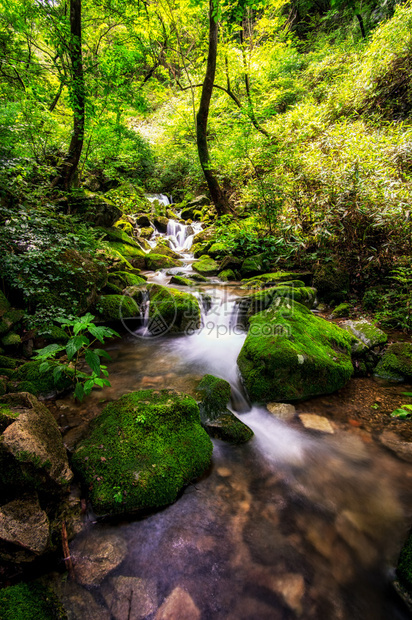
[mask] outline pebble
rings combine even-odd
[[[303,425],[306,429],[314,430],[330,434],[334,434],[334,430],[329,420],[325,417],[314,414],[299,414],[299,417]]]

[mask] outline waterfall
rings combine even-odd
[[[142,324],[135,333],[141,337],[150,337],[149,320],[150,304],[149,293],[147,290],[143,290],[142,293],[143,297],[142,301],[140,305],[140,310],[143,315]]]
[[[145,194],[146,199],[150,201],[151,202],[157,201],[161,204],[167,206],[171,203],[170,202],[169,198],[165,195],[161,194]]]

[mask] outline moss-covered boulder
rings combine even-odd
[[[366,320],[362,319],[356,321],[348,320],[339,325],[353,336],[352,345],[352,357],[356,376],[365,376],[372,372],[380,360],[381,352],[387,341],[387,334]]]
[[[216,242],[212,244],[212,245],[209,249],[208,254],[214,259],[229,255],[230,251],[225,243],[220,242]]]
[[[217,232],[215,227],[213,226],[208,226],[210,227],[204,229],[195,235],[193,239],[193,244],[208,242],[213,242],[215,238]]]
[[[168,218],[159,215],[155,215],[157,216],[154,216],[153,222],[157,230],[162,233],[166,233],[167,232]]]
[[[182,266],[182,262],[180,260],[172,258],[168,256],[154,253],[155,254],[148,254],[146,257],[146,268],[149,270],[154,271]]]
[[[121,242],[110,242],[109,246],[113,250],[125,258],[127,262],[137,269],[145,269],[145,252],[139,247]]]
[[[291,281],[297,282],[301,282],[301,284],[295,284],[295,286],[301,286],[310,285],[312,280],[312,276],[311,272],[305,271],[306,272],[278,271],[255,276],[250,278],[246,278],[242,280],[242,284],[254,286],[259,284],[263,287],[269,287],[281,284],[285,284]]]
[[[238,278],[236,278],[236,274],[230,269],[225,269],[227,270],[221,271],[218,275],[218,276],[222,281],[226,282],[230,281],[234,281]]]
[[[108,282],[122,290],[129,286],[138,286],[146,283],[146,279],[144,277],[125,271],[117,271],[109,273]]]
[[[20,346],[22,342],[20,334],[13,332],[11,332],[7,334],[1,339],[2,346],[6,349],[16,349]]]
[[[199,259],[203,256],[208,254],[208,250],[211,246],[213,242],[200,242],[193,245],[192,244],[191,251],[195,258]]]
[[[268,309],[253,316],[250,320],[251,325],[246,339],[238,358],[238,363],[245,385],[252,400],[260,402],[276,401],[280,402],[298,400],[317,395],[330,393],[344,386],[354,372],[350,356],[352,338],[346,331],[331,323],[314,315],[303,305],[278,298]]]
[[[0,620],[66,620],[67,616],[63,610],[59,601],[54,593],[48,588],[36,582],[22,583],[0,590]]]
[[[258,291],[258,292],[245,296],[241,300],[241,312],[248,317],[263,311],[270,307],[276,300],[283,299],[290,301],[292,303],[295,301],[308,307],[312,308],[316,298],[316,290],[310,287],[296,287],[281,285],[275,287]]]
[[[50,370],[41,373],[40,368],[42,362],[39,360],[25,363],[15,370],[10,378],[11,380],[11,388],[9,391],[21,392],[25,391],[37,396],[49,396],[66,390],[72,386],[72,382],[70,376],[73,372],[71,369],[67,369],[67,374],[63,374],[55,384],[53,376],[54,362],[50,362]]]
[[[80,215],[82,220],[97,226],[110,228],[121,218],[122,212],[115,204],[106,198],[104,200],[98,195],[91,194],[84,197],[71,198],[71,212]]]
[[[263,254],[260,254],[248,257],[243,261],[240,269],[242,277],[246,278],[254,275],[263,273],[265,271],[264,262],[264,258]]]
[[[140,317],[140,311],[138,306],[131,296],[125,295],[115,295],[102,295],[97,303],[96,308],[100,318],[107,321],[114,320],[119,320],[127,318]]]
[[[197,272],[204,276],[216,276],[219,272],[219,265],[217,262],[207,255],[205,255],[198,260],[193,263],[192,268]]]
[[[140,229],[139,234],[139,238],[143,239],[150,240],[153,235],[154,231],[152,227],[150,226],[146,227],[144,227]]]
[[[151,224],[150,219],[148,215],[143,213],[140,213],[135,216],[135,221],[137,226],[145,228],[150,227],[151,227]],[[152,231],[153,233],[153,228]]]
[[[66,452],[58,426],[54,418],[47,408],[30,393],[13,393],[0,397],[0,423],[3,430],[0,439],[0,488],[15,492],[17,489],[34,490],[49,494],[60,494],[66,491],[72,478],[72,473],[69,467]]]
[[[167,505],[175,500],[180,490],[192,480],[203,474],[210,464],[212,445],[208,436],[201,426],[198,405],[192,397],[169,390],[156,391],[144,390],[123,395],[119,400],[109,404],[93,423],[89,437],[81,442],[73,456],[73,465],[89,490],[93,507],[98,515],[127,513]]]
[[[190,332],[199,328],[201,323],[201,314],[198,301],[194,295],[171,288],[156,285],[149,288],[150,301],[149,312],[149,322],[148,327],[152,335],[162,335],[169,332],[174,333]]]
[[[19,364],[19,363],[16,359],[0,355],[0,368],[9,369],[15,369]]]
[[[173,275],[170,281],[172,284],[176,284],[182,286],[187,286],[189,287],[194,286],[194,282],[191,280],[187,278],[181,277],[183,276]]]
[[[227,255],[229,256],[225,256],[221,262],[220,267],[221,271],[229,270],[233,270],[234,272],[238,272],[240,269],[242,262],[242,260],[238,258],[231,255]]]
[[[353,308],[352,304],[348,303],[342,303],[337,306],[336,306],[332,312],[331,317],[332,319],[339,318],[346,318],[350,316],[353,310]]]
[[[10,331],[11,329],[21,321],[24,315],[24,311],[20,309],[16,309],[12,308],[4,313],[0,320],[0,335],[3,335]]]
[[[204,423],[204,428],[211,437],[225,441],[236,445],[245,443],[251,439],[254,434],[251,428],[242,422],[238,417],[228,410],[221,413],[213,420],[208,421]]]
[[[375,375],[379,377],[390,381],[399,382],[407,380],[408,381],[412,380],[412,344],[398,342],[390,345],[379,362],[375,369]]]
[[[152,255],[156,255],[167,256],[170,258],[176,259],[180,259],[180,255],[178,253],[171,249],[169,245],[165,241],[161,239],[157,244],[156,247],[149,252],[149,256]]]
[[[104,239],[110,242],[126,244],[138,249],[141,249],[139,245],[133,237],[123,230],[115,227],[107,228],[100,227],[99,229],[102,233],[104,235]]]

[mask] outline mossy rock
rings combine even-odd
[[[312,276],[311,272],[276,271],[255,276],[251,278],[242,279],[242,284],[249,284],[253,286],[259,284],[267,286],[271,286],[288,283],[292,281],[300,282],[302,284],[295,284],[295,286],[301,286],[310,285],[312,280]]]
[[[355,337],[352,346],[352,354],[356,357],[361,357],[373,349],[379,351],[387,342],[388,338],[387,334],[375,326],[365,319],[354,321],[345,321],[340,326],[345,329]]]
[[[375,369],[375,376],[391,381],[399,382],[407,380],[412,380],[412,344],[398,342],[390,345]]]
[[[180,260],[174,259],[168,256],[154,253],[146,256],[146,266],[148,270],[155,271],[182,266],[182,262]]]
[[[193,245],[192,244],[191,252],[193,253],[194,257],[198,259],[205,255],[207,255],[208,251],[212,244],[212,242],[200,242]]]
[[[66,343],[70,337],[68,335],[62,327],[54,325],[49,325],[43,327],[39,329],[38,335],[42,336],[44,338],[52,343]]]
[[[99,300],[96,306],[99,316],[103,320],[119,320],[129,318],[140,317],[140,310],[136,303],[130,296],[124,295],[102,295]]]
[[[205,277],[198,273],[191,273],[190,276],[190,278],[196,282],[206,282],[209,280]]]
[[[213,226],[209,226],[211,227],[206,228],[195,235],[193,239],[193,244],[208,242],[213,242],[217,232],[215,227]]]
[[[227,255],[229,256],[225,256],[221,262],[220,267],[221,271],[230,270],[234,271],[235,272],[239,271],[242,263],[242,260],[238,258],[231,255]]]
[[[4,356],[0,356],[0,367],[6,369],[15,369],[19,364],[18,360],[16,360],[13,358],[8,357]]]
[[[221,271],[218,275],[218,276],[222,281],[226,282],[230,281],[234,281],[236,280],[236,276],[234,272],[230,269],[225,269],[227,270]]]
[[[0,335],[6,334],[7,332],[11,330],[13,326],[18,324],[24,316],[24,311],[19,309],[12,308],[5,313],[0,320]]]
[[[303,305],[278,298],[268,309],[253,316],[250,320],[251,325],[248,334],[238,358],[238,363],[245,385],[252,400],[258,402],[276,401],[281,402],[299,400],[318,395],[332,393],[345,385],[354,372],[350,357],[352,336],[334,324],[314,315]]]
[[[0,368],[0,376],[2,376],[6,377],[10,379],[12,376],[14,372],[14,370],[9,368]]]
[[[71,387],[72,383],[71,378],[73,371],[67,367],[66,371],[67,375],[62,375],[56,384],[53,378],[53,368],[58,365],[54,362],[50,362],[50,369],[44,373],[39,372],[42,362],[39,360],[25,363],[15,370],[11,378],[16,384],[16,391],[26,391],[37,396],[39,395],[46,396],[64,391]]]
[[[67,616],[55,594],[48,588],[36,582],[22,583],[0,590],[0,620],[67,620]]]
[[[172,284],[176,284],[178,285],[191,287],[194,286],[194,282],[192,280],[176,275],[172,276],[172,277],[170,281]]]
[[[117,287],[121,290],[129,286],[137,286],[145,284],[146,280],[142,277],[126,271],[117,271],[109,273],[108,279],[109,283]]]
[[[231,388],[229,383],[225,380],[209,374],[206,374],[197,386],[197,395],[200,400],[199,406],[201,419],[203,421],[216,419],[221,412],[226,412],[228,403],[231,395]]]
[[[0,317],[1,317],[9,310],[11,305],[2,291],[0,291]]]
[[[293,287],[281,285],[279,286],[262,290],[251,295],[243,297],[240,302],[242,314],[246,314],[247,318],[267,309],[274,303],[276,299],[283,299],[288,300],[292,303],[295,301],[312,309],[316,296],[316,290],[310,287]]]
[[[136,247],[131,245],[119,242],[110,242],[110,248],[119,253],[123,257],[134,267],[138,269],[144,269],[145,265],[145,260],[146,254],[140,247]]]
[[[264,258],[263,254],[260,254],[248,257],[243,261],[240,270],[241,274],[244,278],[252,276],[264,272]]]
[[[141,249],[139,245],[134,238],[124,231],[119,228],[114,227],[106,228],[101,227],[97,230],[99,230],[105,235],[105,239],[110,242],[126,244],[138,249]]]
[[[168,218],[160,215],[156,215],[153,220],[153,222],[157,230],[162,233],[166,233],[167,232]]]
[[[332,263],[325,263],[314,271],[313,285],[317,290],[320,298],[329,303],[335,302],[336,303],[344,301],[348,294],[349,290],[349,274],[345,271]]]
[[[342,303],[335,307],[331,315],[331,318],[346,318],[350,316],[353,310],[353,308],[352,304],[348,303]]]
[[[211,247],[209,248],[208,253],[212,258],[220,258],[224,256],[230,255],[230,251],[225,243],[217,242],[213,243]]]
[[[145,509],[163,506],[175,501],[180,490],[192,480],[202,475],[209,466],[212,450],[211,441],[201,426],[198,406],[192,397],[169,390],[156,391],[143,390],[127,394],[107,406],[99,417],[93,421],[90,436],[82,441],[73,455],[73,466],[90,491],[90,498],[94,509],[98,515],[129,513]]]
[[[146,227],[144,227],[140,229],[139,233],[139,237],[148,240],[153,236],[154,231],[152,227],[150,226]]]
[[[201,314],[198,301],[192,294],[157,285],[150,287],[150,291],[149,322],[148,327],[151,334],[156,336],[165,334],[169,332],[174,333],[191,332],[199,328],[201,323]]]
[[[208,421],[204,424],[204,428],[211,437],[225,441],[237,445],[245,443],[251,439],[254,434],[251,428],[245,424],[230,411],[226,410],[225,412],[221,413],[212,421]]]
[[[140,227],[146,228],[150,227],[153,233],[153,228],[152,230],[151,225],[150,219],[148,215],[143,213],[140,213],[135,216],[136,225]]]
[[[12,332],[7,334],[3,337],[1,341],[3,345],[6,349],[11,348],[9,349],[17,348],[19,347],[22,341],[20,335],[16,333]]]
[[[194,262],[192,268],[197,272],[204,276],[216,276],[219,272],[219,264],[214,260],[207,255],[201,257],[201,259]]]
[[[169,247],[169,246],[165,241],[161,240],[157,244],[155,248],[150,250],[149,255],[149,256],[154,255],[168,256],[169,258],[180,259],[180,255]]]
[[[3,396],[7,391],[7,380],[3,378],[0,376],[0,396]],[[0,411],[0,433],[1,431],[1,409]],[[0,375],[1,375],[1,371],[0,370]]]

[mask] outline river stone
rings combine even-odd
[[[285,420],[290,420],[294,418],[296,411],[295,407],[291,404],[283,403],[268,403],[266,406],[269,412],[274,415],[280,419]]]
[[[387,334],[366,320],[350,321],[351,320],[341,323],[341,327],[354,335],[356,339],[352,345],[352,353],[357,354],[365,352],[376,347],[379,348],[386,344],[388,338]]]
[[[166,233],[167,232],[168,218],[163,216],[156,215],[153,220],[154,224],[158,231],[162,233]]]
[[[405,380],[412,380],[412,343],[406,343],[398,342],[390,345],[375,369],[376,376],[390,381],[401,382]]]
[[[239,368],[250,397],[254,402],[290,401],[304,399],[312,396],[332,393],[345,385],[353,373],[350,351],[352,337],[338,326],[312,314],[305,306],[278,297],[268,309],[251,317],[249,331],[238,358]]]
[[[98,604],[90,592],[76,583],[66,580],[58,590],[58,595],[67,616],[67,620],[111,620],[111,613],[105,608]],[[128,618],[127,614],[124,618]],[[132,616],[129,620],[133,620]]]
[[[393,452],[401,459],[410,463],[412,463],[412,442],[404,441],[397,435],[393,431],[385,430],[380,436],[379,438],[382,444],[387,448]]]
[[[141,228],[146,228],[151,227],[151,223],[149,218],[147,214],[140,213],[135,216],[135,221],[137,226]],[[152,231],[153,233],[153,229],[151,229]]]
[[[219,263],[218,263],[210,257],[208,255],[204,255],[198,260],[193,263],[192,268],[197,272],[204,276],[216,276],[220,271],[219,267]]]
[[[210,421],[204,422],[204,427],[210,436],[234,444],[243,444],[250,440],[253,436],[253,431],[230,411],[226,410],[225,412],[220,413],[217,417]]]
[[[104,578],[122,562],[128,551],[127,544],[121,536],[116,534],[98,530],[94,530],[86,536],[80,541],[75,541],[75,547],[72,551],[72,557],[77,581],[84,586],[95,586],[102,582]]]
[[[154,620],[200,620],[201,615],[200,611],[187,591],[180,587],[176,587],[166,599],[158,610]]]
[[[299,418],[306,429],[313,430],[330,434],[334,433],[333,427],[327,418],[314,414],[299,414]]]
[[[199,477],[209,468],[213,445],[207,434],[201,426],[198,405],[192,397],[170,390],[141,390],[126,394],[116,401],[109,403],[93,423],[90,435],[78,445],[72,460],[73,466],[90,490],[90,496],[95,512],[100,515],[128,513],[166,505],[175,501],[180,490],[192,480]]]
[[[9,406],[10,410],[17,414],[16,420],[5,429],[1,437],[0,450],[0,461],[4,459],[0,476],[0,483],[16,485],[16,474],[23,487],[33,486],[38,490],[48,493],[66,491],[73,476],[69,466],[66,452],[57,423],[48,409],[31,394],[27,393],[11,394],[1,397],[0,403]]]
[[[124,620],[129,617],[132,620],[142,620],[157,610],[157,586],[156,581],[124,576],[110,578],[103,586],[101,591],[107,605],[114,620]]]
[[[0,557],[4,560],[22,562],[32,561],[35,557],[43,554],[48,548],[50,541],[50,531],[49,522],[45,511],[41,509],[37,494],[24,494],[19,498],[0,507]]]
[[[285,573],[274,577],[271,579],[270,586],[273,591],[281,596],[281,597],[291,610],[292,609],[298,617],[303,612],[302,603],[302,599],[305,593],[305,582],[303,576],[297,573]]]

